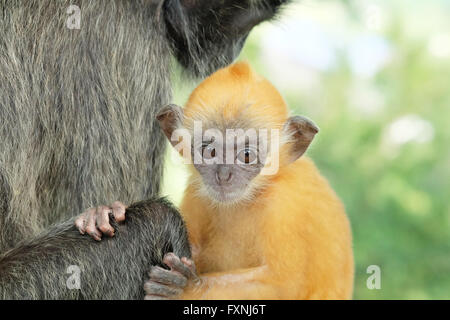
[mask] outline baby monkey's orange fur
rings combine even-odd
[[[311,160],[302,156],[293,162],[289,161],[288,143],[281,147],[279,172],[271,176],[257,176],[252,183],[253,192],[238,202],[228,205],[213,203],[200,181],[199,173],[191,166],[191,175],[180,209],[185,219],[193,249],[193,258],[202,282],[187,286],[181,298],[186,299],[350,299],[352,295],[354,269],[350,226],[342,204],[327,182],[320,174]],[[213,117],[225,123],[232,122],[247,123],[258,128],[274,128],[281,129],[288,118],[287,106],[276,89],[266,80],[255,74],[246,63],[238,63],[217,72],[203,82],[192,94],[184,110],[184,126],[189,127],[193,119],[205,119]]]

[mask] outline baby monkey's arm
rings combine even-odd
[[[209,273],[198,275],[196,273],[194,262],[186,258],[179,258],[171,252],[164,257],[164,263],[170,267],[170,271],[156,266],[153,266],[149,274],[150,278],[144,285],[144,289],[146,292],[146,299],[237,299],[275,299],[280,298],[280,292],[279,288],[275,283],[271,281],[270,272],[266,266],[233,270],[225,272]]]

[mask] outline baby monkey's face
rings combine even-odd
[[[231,137],[224,132],[220,132],[222,133],[210,138],[202,138],[199,142],[193,141],[192,156],[194,166],[200,174],[207,195],[214,201],[224,203],[235,203],[248,196],[252,187],[252,181],[261,171],[264,165],[267,154],[266,148],[262,142],[255,139],[251,139],[247,136],[232,135]]]
[[[182,107],[174,105],[169,105],[162,108],[158,114],[157,119],[164,133],[175,148],[185,158],[189,158],[198,172],[197,186],[201,196],[206,197],[217,203],[236,204],[244,200],[252,200],[256,192],[266,187],[267,180],[258,177],[276,175],[280,166],[286,165],[297,160],[307,149],[318,130],[314,123],[308,119],[300,116],[289,117],[283,125],[272,125],[270,121],[265,124],[253,125],[248,121],[222,121],[223,117],[218,117],[220,121],[214,120],[207,121],[213,116],[206,117],[202,116],[197,119],[184,116]],[[244,129],[229,129],[231,128],[246,128]]]

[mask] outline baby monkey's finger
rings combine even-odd
[[[144,298],[144,300],[170,300],[168,299],[170,298],[161,296],[153,295],[146,295]]]
[[[175,297],[179,295],[183,292],[183,290],[179,288],[173,287],[156,282],[149,280],[144,283],[144,290],[147,296],[148,295],[154,295],[166,297]]]
[[[183,263],[190,269],[191,273],[191,277],[190,279],[195,282],[193,283],[199,284],[201,280],[201,279],[197,274],[196,268],[195,264],[193,260],[186,257],[182,257],[181,259],[182,263]]]
[[[158,282],[162,284],[175,286],[180,288],[184,288],[186,286],[187,282],[187,278],[180,273],[164,269],[158,266],[152,266],[149,273],[150,280],[152,280]]]
[[[163,261],[165,264],[171,268],[171,270],[176,271],[180,273],[189,279],[193,277],[195,275],[192,271],[186,264],[182,262],[180,258],[173,253],[169,253],[164,256]]]
[[[194,274],[196,274],[196,268],[193,260],[186,257],[182,257],[181,260],[191,271]]]

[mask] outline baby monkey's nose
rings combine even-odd
[[[216,172],[216,179],[219,184],[226,183],[230,182],[232,178],[232,171],[230,167],[224,166],[219,166],[218,170]]]

